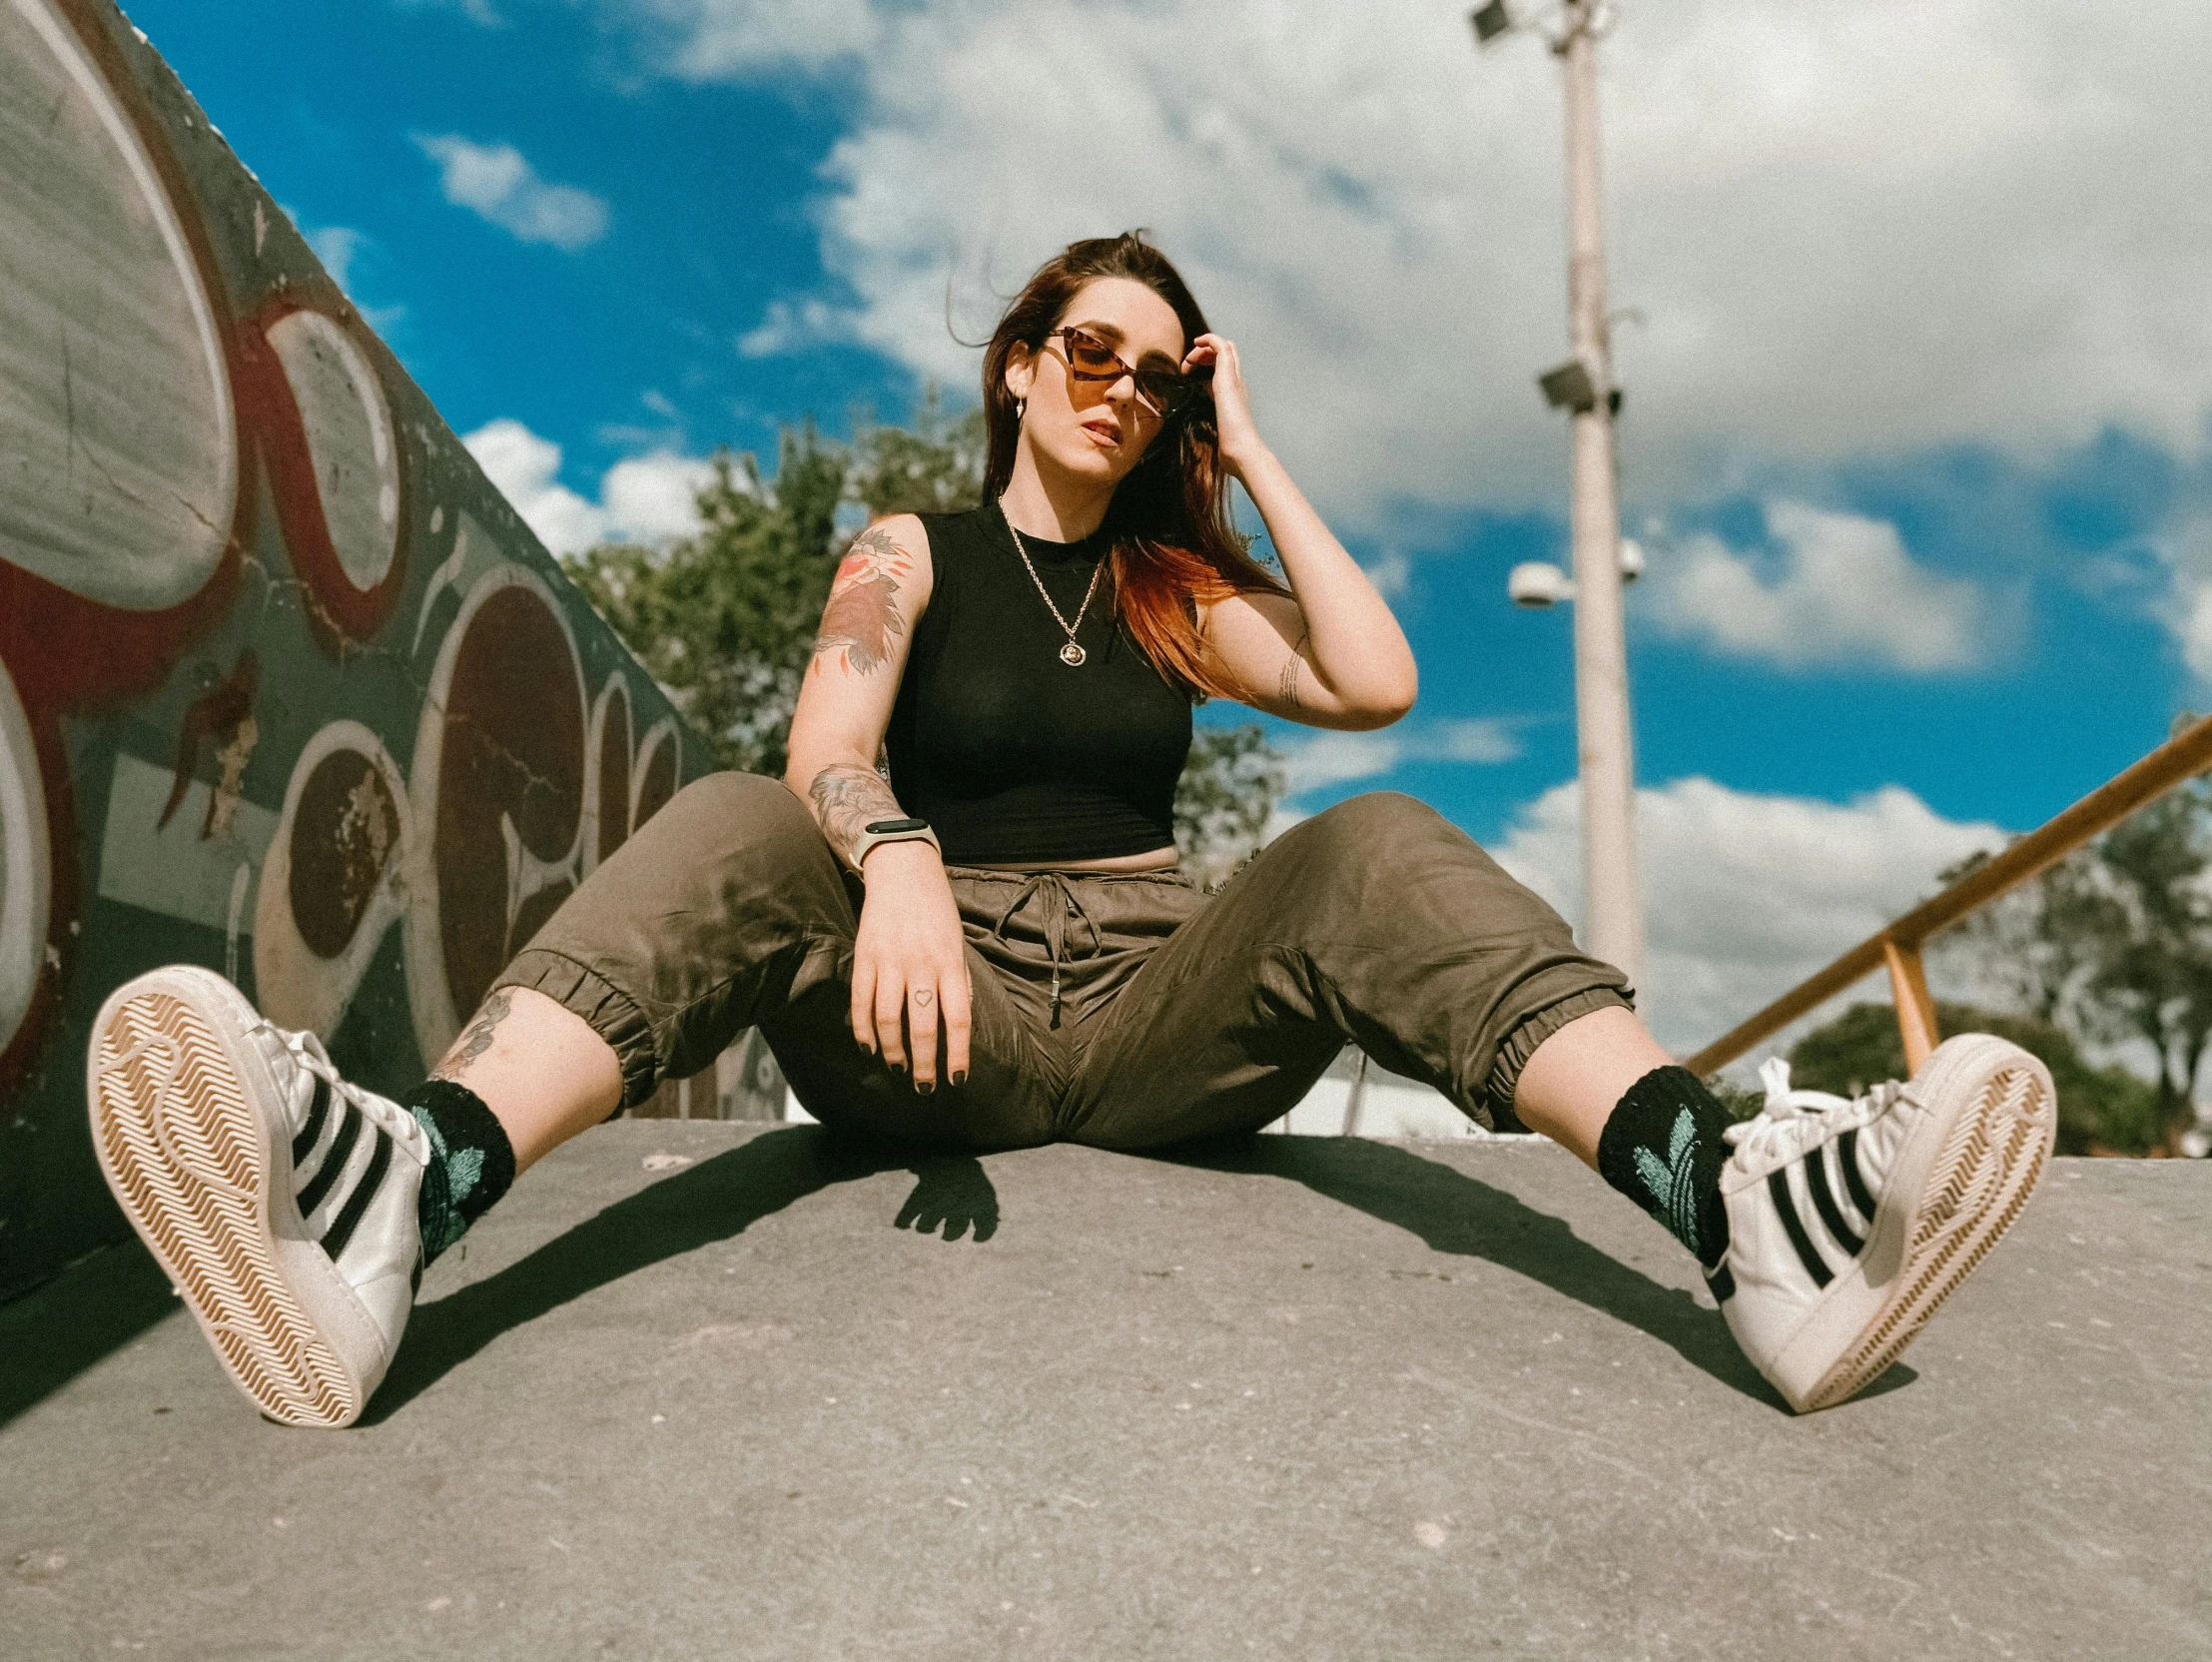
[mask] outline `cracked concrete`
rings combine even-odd
[[[344,1433],[290,1432],[257,1419],[177,1312],[87,1367],[103,1313],[168,1302],[136,1249],[106,1252],[0,1316],[0,1400],[52,1390],[0,1430],[0,1625],[10,1657],[622,1656],[1048,1658],[2184,1657],[2211,1647],[2212,1166],[2061,1161],[2015,1233],[1869,1396],[1793,1420],[1737,1355],[1687,1259],[1658,1229],[1551,1147],[1262,1137],[1192,1165],[1062,1148],[875,1168],[839,1155],[817,1130],[624,1121],[557,1152],[428,1276],[408,1340],[366,1425]]]

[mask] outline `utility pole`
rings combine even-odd
[[[1550,567],[1519,567],[1508,583],[1516,601],[1537,605],[1572,596],[1588,951],[1640,982],[1646,945],[1635,836],[1633,742],[1626,663],[1623,580],[1641,567],[1641,556],[1623,548],[1620,529],[1613,428],[1621,398],[1613,380],[1605,293],[1595,46],[1609,9],[1599,0],[1562,0],[1560,32],[1550,40],[1564,73],[1571,360],[1538,379],[1549,403],[1570,413],[1572,586],[1540,577]],[[1471,16],[1479,41],[1486,43],[1516,27],[1502,0],[1493,0]]]
[[[1574,636],[1589,951],[1638,980],[1644,963],[1644,926],[1635,841],[1633,741],[1628,690],[1613,422],[1615,402],[1606,309],[1595,52],[1596,0],[1567,0],[1564,35],[1557,48],[1565,79],[1571,349],[1599,396],[1571,416],[1572,450],[1571,545],[1576,592]]]

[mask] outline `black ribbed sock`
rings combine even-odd
[[[1653,1070],[1631,1086],[1607,1122],[1598,1145],[1598,1170],[1607,1182],[1656,1217],[1709,1270],[1720,1262],[1729,1243],[1728,1223],[1719,1177],[1730,1152],[1722,1134],[1732,1121],[1721,1104],[1693,1073],[1676,1065]]]
[[[425,1264],[462,1238],[470,1226],[509,1190],[516,1172],[511,1143],[497,1119],[476,1095],[453,1081],[431,1078],[403,1097],[402,1105],[423,1128],[433,1149],[418,1197],[418,1217]]]

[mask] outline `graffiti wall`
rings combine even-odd
[[[106,0],[0,0],[0,1299],[125,1230],[98,1180],[82,1111],[85,1032],[107,990],[151,965],[190,959],[230,974],[275,1021],[323,1034],[343,1068],[374,1089],[403,1090],[439,1054],[512,950],[695,771],[704,754],[650,682],[580,599],[156,55]]]

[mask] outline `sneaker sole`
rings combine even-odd
[[[270,1417],[294,1426],[340,1427],[360,1417],[366,1394],[306,1308],[315,1298],[316,1267],[295,1261],[302,1251],[321,1253],[310,1242],[281,1240],[271,1226],[275,1134],[255,1110],[220,1022],[201,1009],[175,972],[155,972],[168,986],[129,985],[112,995],[95,1020],[88,1062],[88,1098],[96,1150],[104,1175],[131,1224],[172,1278],[234,1382]]]
[[[1930,1126],[1926,1135],[1935,1150],[1917,1184],[1908,1180],[1909,1152],[1898,1174],[1908,1178],[1898,1193],[1912,1197],[1909,1209],[1883,1204],[1866,1256],[1877,1257],[1884,1237],[1905,1239],[1897,1269],[1885,1279],[1880,1300],[1842,1355],[1799,1399],[1784,1386],[1801,1413],[1837,1405],[1862,1389],[1894,1362],[1945,1299],[1981,1261],[2023,1210],[2044,1170],[2055,1135],[2055,1093],[2047,1071],[2038,1061],[2001,1040],[1940,1057],[1920,1088],[1930,1098],[1949,1088],[1958,1073],[1986,1072],[1986,1078],[1967,1084],[1963,1102],[1947,1124]]]

